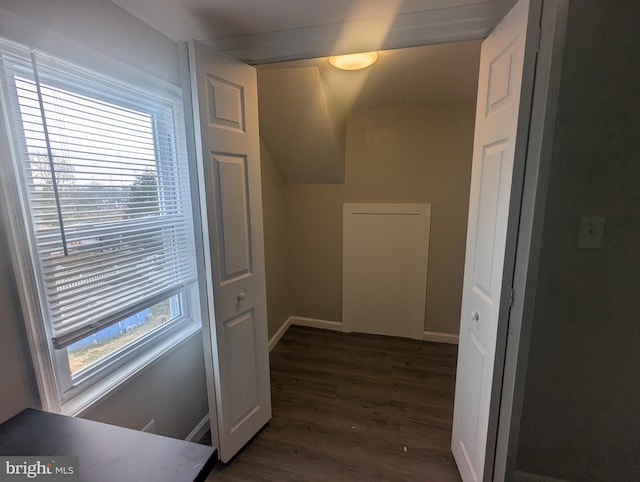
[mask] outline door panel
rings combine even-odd
[[[216,76],[207,74],[206,77],[207,85],[209,121],[210,124],[237,130],[245,133],[244,87]]]
[[[221,283],[231,282],[244,275],[251,273],[251,263],[252,251],[250,234],[251,221],[249,211],[248,182],[247,173],[247,158],[242,155],[231,156],[214,153],[210,165],[214,168],[214,172],[208,175],[214,179],[217,198],[218,217],[221,221],[219,236],[220,249]]]
[[[214,396],[210,394],[210,410],[216,409],[220,459],[225,462],[229,461],[271,417],[263,231],[262,220],[256,74],[254,68],[228,58],[197,42],[189,42],[189,60],[194,108],[197,156],[204,187],[203,223],[208,233],[208,252],[209,318],[210,328],[208,332],[212,349],[213,369],[206,375],[214,380]]]
[[[485,118],[488,118],[502,108],[506,108],[508,104],[518,100],[519,96],[519,86],[515,85],[511,82],[515,73],[512,69],[518,65],[514,65],[514,53],[518,54],[517,50],[519,37],[517,37],[503,50],[490,61],[487,83],[486,110]],[[515,63],[517,64],[517,58]]]
[[[255,350],[245,350],[249,346],[255,346],[256,335],[255,320],[253,310],[224,322],[227,359],[227,364],[229,368],[230,378],[255,382],[258,378],[259,368]],[[237,402],[231,408],[230,420],[231,432],[235,432],[247,418],[259,409],[258,387],[257,383],[231,383],[229,387],[229,397]]]
[[[466,352],[466,357],[464,369],[469,379],[475,380],[479,382],[467,385],[460,415],[456,414],[461,417],[460,424],[462,432],[460,436],[463,441],[459,448],[464,456],[464,461],[466,468],[471,475],[471,479],[465,478],[462,470],[463,480],[482,480],[482,473],[478,476],[477,468],[482,468],[483,446],[486,440],[487,427],[482,424],[482,411],[486,409],[487,398],[486,393],[487,388],[491,381],[486,379],[489,373],[486,369],[489,353],[475,333],[469,331],[468,336],[464,337],[465,345],[459,348]]]
[[[515,254],[507,249],[508,233],[517,233],[518,213],[511,205],[519,206],[522,187],[513,183],[514,167],[518,162],[518,173],[523,171],[524,155],[516,156],[516,152],[523,153],[528,129],[528,106],[532,95],[529,82],[523,88],[523,73],[525,62],[535,62],[535,53],[527,43],[533,37],[527,26],[532,23],[530,17],[539,16],[539,1],[520,0],[482,44],[476,116],[463,292],[452,440],[452,450],[464,482],[489,480],[493,465],[492,456],[496,430],[492,417],[497,411],[499,392],[493,385],[501,383],[500,375],[496,376],[496,354],[504,348],[498,348],[498,335],[508,317],[509,305],[502,299],[509,290],[512,273],[504,272],[506,261]]]
[[[508,141],[503,140],[483,148],[480,169],[480,177],[477,198],[477,210],[475,214],[477,219],[474,248],[473,288],[479,296],[484,296],[486,303],[493,304],[495,300],[499,298],[500,285],[495,275],[496,258],[497,236],[500,208],[508,199],[509,192],[504,190],[510,188],[510,177],[504,168],[504,148],[508,145]]]

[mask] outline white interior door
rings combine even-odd
[[[217,409],[217,423],[211,422],[212,431],[218,429],[219,457],[226,463],[271,417],[263,231],[261,195],[256,73],[254,68],[224,56],[197,42],[189,42],[189,62],[200,185],[205,191],[206,202],[203,206],[205,245],[208,237],[208,252],[205,256],[208,276],[210,329],[203,331],[209,335],[212,352],[212,366],[215,394],[210,394],[210,410]]]
[[[452,441],[452,450],[464,482],[486,480],[491,477],[495,440],[496,418],[502,360],[496,364],[496,353],[504,353],[503,340],[508,316],[512,274],[513,242],[517,230],[519,205],[522,192],[521,182],[513,182],[514,172],[522,174],[529,118],[528,105],[531,101],[531,81],[523,82],[523,68],[535,62],[535,48],[531,45],[538,33],[527,25],[538,25],[540,10],[538,1],[520,0],[482,44],[476,118],[461,318]]]
[[[423,340],[424,328],[431,204],[358,204],[346,203],[343,207],[343,330],[350,331],[418,339]]]

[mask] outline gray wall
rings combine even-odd
[[[394,202],[399,203],[426,202],[432,204],[432,215],[425,325],[425,331],[458,334],[465,245],[475,105],[465,104],[418,107],[411,109],[390,109],[355,111],[347,121],[346,178],[344,185],[286,184],[289,225],[289,277],[291,313],[295,315],[333,321],[342,321],[342,205],[346,202]]]
[[[0,36],[29,45],[78,64],[115,77],[130,74],[118,63],[129,66],[175,85],[179,85],[179,76],[177,50],[175,42],[156,31],[109,0],[0,0],[0,8],[5,9],[0,16]]]
[[[566,48],[564,56],[559,106],[544,227],[540,266],[517,463],[519,470],[576,481],[638,481],[640,467],[640,270],[640,5],[635,1],[604,2],[596,0],[573,0],[570,5]],[[606,217],[604,250],[576,249],[578,222],[581,215]]]
[[[202,337],[197,335],[187,341],[182,346],[169,352],[146,371],[118,389],[103,402],[96,405],[81,417],[139,430],[151,420],[155,419],[156,429],[158,434],[184,439],[203,418],[208,411],[205,382],[205,373]]]
[[[0,368],[0,422],[10,417],[27,407],[39,407],[39,400],[36,383],[27,344],[25,328],[23,321],[14,277],[11,265],[5,232],[4,223],[0,223]]]
[[[131,65],[143,71],[142,77],[149,75],[177,85],[179,76],[176,44],[107,0],[2,1],[0,3],[0,35],[31,44],[44,50],[113,76],[126,75],[131,80],[141,80],[129,74]],[[208,411],[201,335],[192,338],[137,376],[83,416],[88,418],[139,429],[154,417],[159,434],[180,438],[186,437]],[[9,259],[3,225],[0,231],[0,364],[3,368],[0,372],[0,420],[4,420],[27,406],[40,406],[13,274]]]

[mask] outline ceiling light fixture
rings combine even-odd
[[[376,52],[367,52],[363,53],[359,53],[328,57],[331,65],[339,69],[346,70],[359,70],[370,66],[377,60],[378,56]]]

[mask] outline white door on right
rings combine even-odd
[[[530,14],[530,0],[520,0],[482,44],[475,129],[467,238],[452,437],[452,451],[464,482],[484,480],[491,472],[493,450],[490,445],[495,443],[490,427],[490,414],[495,414],[495,394],[492,401],[492,385],[501,382],[495,375],[499,318],[509,306],[502,298],[510,285],[503,284],[503,277],[512,276],[504,271],[507,252],[507,238],[517,227],[517,219],[509,219],[510,205],[521,193],[521,187],[512,186],[514,162],[524,163],[523,155],[517,160],[516,138],[522,143],[522,130],[528,131],[528,120],[519,115],[525,104],[531,101],[530,82],[526,92],[522,92],[525,57],[527,38],[527,27]],[[534,56],[525,61],[535,62]]]

